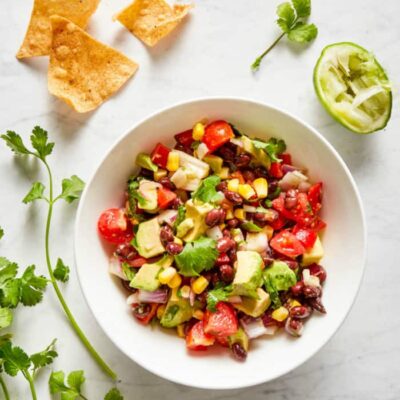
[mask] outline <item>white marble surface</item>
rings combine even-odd
[[[170,37],[153,49],[147,49],[118,24],[111,21],[111,16],[127,1],[119,0],[103,0],[89,27],[89,31],[97,37],[125,52],[140,64],[139,72],[118,95],[92,114],[80,115],[48,94],[46,87],[46,58],[20,62],[13,58],[23,37],[30,12],[30,1],[2,0],[0,10],[0,130],[13,129],[26,135],[34,125],[39,124],[48,129],[57,145],[51,161],[58,179],[75,173],[84,178],[89,177],[107,148],[131,125],[159,108],[193,97],[215,95],[239,95],[261,100],[291,111],[317,128],[339,151],[356,179],[365,205],[369,228],[368,262],[364,281],[354,307],[345,323],[329,344],[306,364],[274,382],[239,391],[204,391],[175,385],[152,375],[134,364],[118,351],[99,329],[84,301],[74,271],[65,292],[72,309],[93,342],[118,373],[122,381],[120,386],[128,400],[153,399],[230,399],[315,400],[388,400],[400,398],[400,310],[398,251],[400,148],[399,86],[400,64],[398,15],[400,10],[399,0],[388,0],[378,3],[372,0],[313,0],[313,20],[321,30],[317,40],[307,48],[299,48],[284,41],[271,53],[255,76],[250,73],[249,66],[253,59],[278,33],[274,13],[278,0],[199,0],[190,18]],[[312,69],[322,48],[329,43],[345,40],[355,41],[374,51],[394,82],[395,99],[392,118],[386,131],[365,137],[346,132],[324,112],[316,99],[312,85]],[[7,234],[0,244],[0,253],[25,265],[35,262],[44,273],[43,234],[44,208],[39,203],[29,208],[20,202],[28,188],[30,179],[42,174],[34,165],[27,172],[2,145],[0,151],[0,222]],[[66,370],[83,368],[87,376],[86,391],[88,399],[100,399],[111,384],[91,360],[68,326],[50,287],[43,304],[32,309],[18,309],[13,327],[16,341],[32,352],[42,348],[56,336],[60,355],[54,367]],[[66,262],[73,264],[72,243],[74,208],[61,205],[56,210],[52,235],[52,251],[54,256],[62,255]],[[18,379],[9,380],[14,399],[30,399],[24,380]],[[48,399],[47,371],[38,377],[39,399]]]

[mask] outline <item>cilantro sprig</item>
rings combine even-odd
[[[212,290],[208,291],[207,296],[207,309],[208,309],[213,312],[216,311],[216,306],[218,302],[223,301],[227,301],[232,292],[232,288],[231,285],[227,285],[229,286],[223,286],[217,287]]]
[[[43,276],[35,275],[35,265],[28,266],[21,276],[17,278],[18,270],[18,265],[1,256],[0,259],[0,329],[8,327],[12,322],[13,318],[12,309],[16,308],[20,303],[26,306],[33,306],[42,301],[43,295],[47,285],[47,279]]]
[[[50,230],[54,204],[59,200],[71,203],[78,199],[84,187],[84,182],[76,174],[62,180],[60,193],[55,197],[54,192],[54,184],[51,169],[46,159],[52,152],[55,144],[48,141],[48,132],[36,125],[30,137],[31,149],[26,146],[21,136],[13,131],[9,131],[1,136],[11,150],[18,156],[31,156],[39,160],[45,167],[48,177],[48,190],[42,182],[35,182],[23,200],[25,204],[40,200],[46,201],[48,207],[45,234],[45,254],[47,267],[51,283],[63,310],[76,334],[97,363],[111,378],[116,379],[116,374],[106,363],[91,344],[86,336],[79,326],[64,298],[57,281],[67,282],[69,274],[69,269],[60,258],[53,269],[50,252]],[[6,299],[13,304],[18,300],[24,304],[34,302],[40,294],[40,290],[45,286],[42,280],[34,275],[34,267],[29,267],[24,273],[19,283],[1,286],[2,298]],[[4,324],[8,322],[9,315],[0,316]],[[10,273],[14,279],[14,272]],[[11,297],[10,290],[13,294]]]
[[[197,276],[204,270],[210,270],[214,265],[219,253],[216,249],[216,241],[208,237],[202,236],[192,242],[187,243],[181,253],[175,256],[175,261],[179,269],[180,274],[184,276],[191,277]]]
[[[216,190],[216,186],[221,182],[221,178],[215,175],[211,175],[203,180],[200,185],[198,189],[193,193],[192,198],[197,199],[203,202],[212,203],[218,203],[223,199],[223,195]]]
[[[1,363],[0,371],[4,372],[10,376],[15,377],[18,373],[22,374],[29,384],[32,397],[32,400],[37,400],[37,397],[35,385],[35,379],[39,370],[51,364],[58,355],[55,349],[55,344],[56,340],[54,340],[43,350],[29,356],[21,347],[15,346],[12,343],[9,336],[7,337],[2,337],[0,341],[0,365]],[[2,376],[0,375],[0,382],[6,399],[10,399],[9,393]]]
[[[272,162],[280,162],[279,155],[283,153],[286,149],[286,145],[285,141],[281,139],[271,138],[267,141],[264,141],[256,139],[253,139],[252,142],[255,148],[263,150],[268,156]]]
[[[277,14],[278,18],[276,22],[282,31],[281,35],[258,57],[256,59],[251,66],[252,70],[257,70],[259,67],[264,57],[278,44],[282,38],[286,35],[290,41],[303,44],[303,43],[307,43],[315,39],[318,33],[318,29],[313,23],[309,24],[305,22],[311,13],[311,0],[291,0],[291,2],[284,2],[277,7]]]
[[[84,400],[88,400],[86,396],[82,392],[82,387],[85,381],[84,371],[80,370],[76,370],[69,373],[66,378],[64,371],[56,371],[51,373],[49,380],[49,389],[51,394],[60,394],[60,400],[76,400],[80,399]],[[105,395],[104,400],[123,400],[123,397],[120,392],[117,388],[113,388]]]

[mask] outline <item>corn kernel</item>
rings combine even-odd
[[[160,319],[161,319],[165,311],[166,307],[165,305],[160,305],[157,309],[157,318]]]
[[[289,312],[285,307],[281,306],[272,312],[272,318],[280,322],[285,321],[289,314]]]
[[[194,293],[197,294],[201,294],[207,287],[209,283],[207,279],[205,277],[201,276],[195,280],[192,284],[191,286]]]
[[[293,298],[290,302],[290,307],[294,307],[301,306],[301,303],[298,301],[294,299]]]
[[[221,230],[221,231],[225,229],[226,225],[227,224],[223,223],[219,225],[219,227]]]
[[[168,172],[164,169],[159,169],[153,173],[154,180],[157,181],[158,181],[167,176]]]
[[[178,244],[183,245],[183,241],[179,238],[178,237],[174,237],[173,243],[174,242],[176,244]]]
[[[204,315],[204,312],[203,311],[198,309],[193,312],[193,316],[195,319],[202,320]]]
[[[176,171],[179,167],[179,153],[175,152],[176,151],[172,151],[168,154],[167,165],[166,167],[168,171]]]
[[[228,179],[229,175],[229,168],[227,167],[223,167],[219,173],[217,173],[217,177],[218,176],[222,179]]]
[[[257,194],[257,197],[261,199],[262,198],[266,198],[268,195],[268,183],[266,179],[264,178],[258,178],[253,181],[253,186]]]
[[[203,138],[205,131],[205,127],[203,123],[199,122],[194,125],[192,133],[192,136],[194,140],[199,141]]]
[[[226,220],[229,220],[234,218],[234,215],[232,209],[228,209],[227,211],[226,209]]]
[[[244,198],[247,200],[248,200],[254,196],[256,195],[256,194],[253,188],[248,184],[240,184],[238,189],[238,193]]]
[[[185,325],[181,324],[177,326],[177,333],[179,337],[184,338],[185,336],[184,330],[184,326]]]
[[[180,286],[182,282],[182,278],[181,277],[177,272],[173,277],[168,283],[167,285],[171,288],[176,288]]]
[[[234,211],[234,216],[239,219],[242,220],[246,219],[245,218],[245,213],[244,209],[240,208]]]
[[[184,285],[180,290],[180,294],[182,298],[188,299],[190,295],[191,288],[187,285]]]
[[[174,277],[177,273],[176,269],[172,267],[167,267],[167,268],[160,272],[159,276],[158,274],[158,279],[161,284],[168,284]]]
[[[227,186],[229,191],[238,192],[239,186],[239,180],[240,179],[236,178],[228,181],[228,186]]]

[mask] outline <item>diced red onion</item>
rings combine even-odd
[[[283,173],[286,174],[286,173],[300,170],[300,168],[287,164],[282,164],[282,168],[281,168]]]
[[[154,303],[163,304],[167,302],[168,296],[167,290],[161,290],[163,289],[157,290],[152,292],[139,289],[137,293],[138,293],[138,299],[140,303]]]
[[[171,226],[172,226],[177,217],[178,212],[176,211],[178,210],[165,210],[159,214],[158,219],[159,224],[161,224],[164,222]]]
[[[240,148],[244,147],[243,144],[243,142],[239,139],[235,138],[231,138],[233,139],[230,139],[230,142],[238,146],[238,147],[242,147]]]
[[[238,304],[242,303],[242,298],[239,296],[231,296],[228,298],[228,302],[232,303],[233,304]]]
[[[264,325],[261,319],[262,318],[252,318],[247,316],[240,318],[240,323],[250,340],[260,336],[267,334],[267,329]]]
[[[298,189],[300,192],[307,193],[311,186],[311,184],[309,182],[303,181],[299,183]]]
[[[218,240],[222,238],[223,236],[223,234],[219,226],[214,226],[206,231],[207,236],[212,239],[214,240]]]
[[[116,275],[118,277],[124,280],[128,280],[122,270],[120,261],[119,261],[118,257],[114,256],[111,256],[109,260],[109,267],[108,269],[110,274]]]
[[[292,172],[288,172],[279,182],[279,186],[282,190],[286,191],[290,189],[294,189],[297,188],[302,181],[307,181],[308,178],[304,175],[298,171],[294,171]]]

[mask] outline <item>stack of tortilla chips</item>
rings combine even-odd
[[[87,112],[96,108],[121,88],[127,80],[133,76],[138,68],[138,64],[116,50],[96,40],[84,31],[89,19],[96,9],[100,0],[35,0],[30,22],[23,42],[17,54],[17,58],[23,58],[50,55],[50,62],[48,72],[48,87],[50,92],[64,101],[79,112]],[[172,8],[163,0],[136,0],[115,17],[148,46],[153,46],[160,40],[166,36],[175,28],[188,12],[191,6],[176,6]]]

